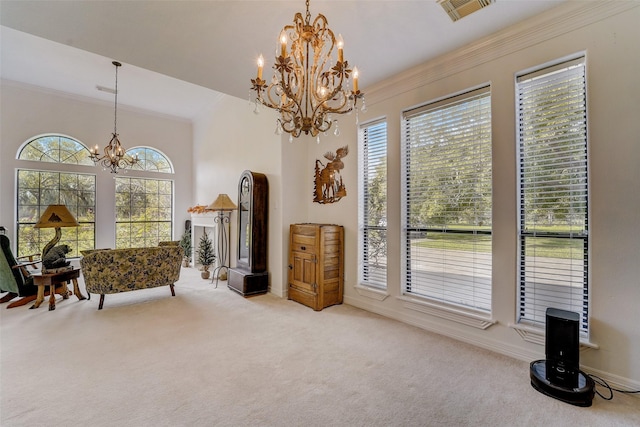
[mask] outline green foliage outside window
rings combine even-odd
[[[132,157],[137,157],[139,161],[135,165],[131,166],[133,170],[139,170],[169,173],[173,173],[173,168],[169,160],[160,152],[154,149],[146,147],[137,147],[127,150],[126,154]]]
[[[172,213],[173,185],[172,181],[137,178],[127,178],[117,177],[116,182],[116,248],[145,247],[157,246],[158,242],[171,240],[172,232]]]
[[[28,142],[21,151],[18,158],[22,160],[28,160],[44,162],[84,165],[89,165],[93,166],[93,162],[89,157],[89,151],[83,144],[71,138],[58,135],[49,135],[36,138]]]
[[[79,227],[63,228],[60,244],[68,244],[72,250],[68,256],[79,256],[81,250],[93,249],[95,245],[95,202],[96,188],[95,175],[29,170],[18,170],[17,199],[18,222],[17,229],[18,233],[17,250],[19,256],[40,253],[42,249],[54,236],[54,229],[35,229],[35,225],[46,208],[51,204],[64,204],[76,218],[80,225]]]
[[[95,248],[96,175],[55,171],[22,169],[18,171],[17,194],[17,254],[22,255],[38,253],[53,237],[55,229],[37,229],[33,227],[49,204],[65,204],[81,225],[63,229],[60,244],[68,244],[72,249],[71,256],[78,256],[82,250]],[[141,247],[156,246],[159,241],[172,240],[173,181],[161,180],[134,178],[116,178],[116,247]],[[86,146],[75,139],[61,135],[42,135],[27,142],[18,155],[19,160],[87,166],[94,166]],[[136,155],[141,161],[132,169],[150,172],[173,173],[173,167],[168,158],[158,151],[147,147],[135,147],[126,152],[130,155]]]

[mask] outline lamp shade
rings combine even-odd
[[[237,206],[233,202],[228,196],[227,194],[219,194],[215,201],[207,207],[208,210],[221,211],[229,211],[236,210]]]
[[[49,205],[41,217],[39,221],[35,224],[34,228],[49,228],[70,227],[79,226],[79,224],[75,218],[70,212],[65,205]]]

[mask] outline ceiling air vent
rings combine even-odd
[[[436,0],[445,10],[450,17],[454,22],[479,10],[495,2],[495,0]]]

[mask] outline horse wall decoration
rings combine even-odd
[[[321,160],[316,160],[315,165],[314,202],[323,204],[336,202],[347,195],[346,190],[342,180],[341,171],[344,167],[342,160],[348,153],[348,146],[344,146],[336,150],[336,153],[330,152],[325,152],[324,157],[329,161],[325,166]]]

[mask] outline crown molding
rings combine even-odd
[[[640,2],[610,1],[570,1],[549,11],[540,14],[444,55],[400,73],[394,77],[367,88],[367,102],[371,105],[461,72],[568,33],[640,6]]]

